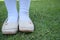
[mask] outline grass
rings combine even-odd
[[[30,12],[30,16],[35,26],[35,31],[32,33],[26,33],[18,32],[17,34],[13,35],[3,35],[1,31],[0,29],[0,33],[0,40],[60,40],[60,0],[41,0],[39,1],[32,1],[31,3]],[[3,1],[0,1],[0,28],[1,30],[2,26],[2,25],[7,16],[7,11]]]

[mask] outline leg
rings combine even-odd
[[[18,17],[18,15],[16,5],[16,0],[5,0],[5,4],[8,12],[8,22],[13,21],[16,21]],[[9,21],[9,19],[10,19],[10,20]],[[12,19],[13,19],[14,20],[12,20]]]
[[[18,26],[17,22],[18,18],[18,15],[16,7],[16,0],[5,0],[5,4],[8,12],[8,16],[7,19],[4,23],[2,29],[2,33],[5,34],[15,34],[17,31]]]
[[[34,30],[34,26],[29,16],[29,12],[30,4],[31,1],[29,0],[20,0],[19,3],[20,5],[19,10],[20,8],[19,15],[19,30],[22,31],[27,32],[28,31],[29,32],[33,32]]]

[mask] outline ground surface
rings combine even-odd
[[[0,40],[60,40],[60,0],[42,0],[38,1],[32,1],[31,3],[30,12],[30,16],[35,26],[35,31],[32,33],[26,33],[18,32],[17,34],[13,35],[3,35],[1,31],[2,25],[7,16],[7,11],[3,1],[0,1]]]

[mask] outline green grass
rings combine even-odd
[[[26,33],[18,32],[17,34],[13,35],[3,35],[1,31],[2,25],[7,16],[7,11],[3,1],[0,1],[0,40],[60,40],[60,0],[42,0],[38,1],[32,1],[31,3],[30,12],[30,16],[35,26],[35,31],[32,33]]]

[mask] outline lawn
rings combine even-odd
[[[7,16],[7,11],[3,1],[0,1],[0,40],[60,40],[60,0],[41,0],[39,1],[32,1],[31,3],[30,12],[30,16],[35,26],[35,29],[33,33],[28,33],[18,32],[14,35],[3,35],[1,31],[2,25]]]

